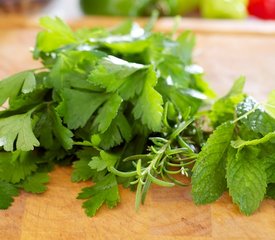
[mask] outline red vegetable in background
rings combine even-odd
[[[249,3],[248,10],[250,14],[261,18],[264,19],[275,19],[275,0],[250,0]]]

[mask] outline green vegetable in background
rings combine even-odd
[[[223,18],[242,19],[246,17],[247,17],[247,0],[201,0],[200,3],[200,10],[203,17],[208,18]]]
[[[244,78],[238,79],[227,95],[212,103],[214,94],[203,79],[203,72],[192,63],[192,52],[195,42],[194,35],[188,31],[175,36],[152,32],[152,20],[143,28],[129,20],[119,26],[109,30],[103,28],[89,29],[80,29],[74,32],[58,18],[44,17],[40,22],[44,30],[38,34],[33,56],[44,64],[42,68],[22,72],[0,81],[0,101],[1,105],[8,100],[9,108],[0,111],[0,208],[5,209],[10,206],[19,189],[33,193],[43,193],[46,189],[45,184],[49,181],[48,172],[52,170],[55,164],[72,165],[73,170],[71,178],[72,182],[93,181],[92,185],[83,189],[77,198],[85,200],[83,207],[88,216],[93,216],[104,203],[110,208],[116,207],[120,200],[118,184],[136,191],[136,210],[145,201],[147,192],[153,183],[163,187],[188,186],[189,182],[181,182],[175,176],[179,174],[191,177],[193,198],[196,204],[210,203],[218,199],[227,190],[242,212],[248,215],[253,213],[259,206],[264,197],[274,198],[275,173],[275,162],[274,145],[275,141],[274,92],[271,93],[266,104],[261,104],[243,93]]]
[[[80,2],[84,13],[92,15],[100,15],[123,16],[136,16],[151,15],[153,10],[158,10],[161,15],[170,16],[186,14],[192,11],[198,7],[199,0],[103,0],[99,1],[87,0],[81,0]]]

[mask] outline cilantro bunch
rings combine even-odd
[[[144,202],[151,183],[170,188],[175,185],[185,186],[190,184],[188,179],[177,178],[180,175],[191,176],[193,198],[196,203],[201,204],[212,202],[228,189],[234,201],[245,214],[250,214],[257,209],[264,196],[274,197],[274,172],[275,156],[273,151],[275,126],[274,93],[270,95],[269,103],[263,106],[241,92],[245,79],[239,79],[228,94],[212,104],[215,95],[204,80],[201,68],[192,63],[192,52],[195,42],[194,35],[190,32],[185,32],[176,37],[152,32],[152,20],[143,29],[130,20],[111,30],[101,28],[91,29],[81,29],[74,32],[58,18],[54,19],[46,17],[41,19],[41,26],[45,29],[38,34],[35,48],[33,52],[34,58],[42,62],[43,67],[22,72],[0,81],[0,105],[3,109],[0,113],[0,208],[4,209],[10,206],[20,188],[28,192],[41,193],[47,189],[45,185],[49,180],[48,173],[58,164],[73,166],[72,182],[92,180],[91,187],[84,188],[77,198],[85,200],[83,206],[88,216],[93,216],[104,203],[111,208],[116,206],[120,200],[118,187],[119,183],[136,191],[136,209]]]

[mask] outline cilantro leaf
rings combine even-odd
[[[3,181],[0,180],[0,209],[6,209],[11,206],[12,202],[14,201],[13,198],[13,197],[18,196],[19,192],[17,188],[14,185],[7,182]]]
[[[118,158],[119,157],[114,154],[109,153],[105,151],[100,151],[100,157],[98,156],[92,158],[92,162],[91,160],[88,165],[93,169],[97,170],[98,172],[103,170],[107,168],[107,167],[111,167],[114,166],[118,159]]]
[[[61,116],[64,116],[64,121],[70,129],[76,129],[80,127],[84,127],[87,122],[92,115],[108,98],[108,94],[102,93],[96,93],[70,89],[65,88],[62,93],[63,101],[59,107],[58,110]]]
[[[57,145],[61,145],[64,149],[71,149],[73,145],[73,139],[72,141],[73,134],[69,129],[64,126],[63,127],[62,121],[56,111],[52,106],[48,106],[44,112],[41,115],[37,116],[39,118],[35,128],[35,132],[40,141],[41,146],[42,146],[48,149],[52,149],[57,147]]]
[[[36,85],[36,81],[33,72],[29,71],[25,71],[14,75],[0,81],[0,106],[2,106],[5,101],[9,98],[13,98],[17,96],[20,92],[24,93],[24,94],[32,92],[35,89]]]
[[[123,139],[127,142],[131,141],[132,135],[132,129],[126,117],[121,113],[120,112],[112,122],[108,129],[103,133],[99,135],[100,139],[101,139],[100,143],[100,147],[104,149],[109,149],[122,143]]]
[[[95,173],[88,165],[92,158],[98,154],[98,153],[99,152],[92,148],[85,148],[87,149],[83,149],[77,152],[77,156],[79,159],[79,160],[74,162],[73,165],[73,171],[71,176],[71,180],[74,182],[86,181],[87,180],[93,177]]]
[[[198,156],[197,160],[193,169],[192,182],[192,191],[193,199],[196,204],[204,204],[212,202],[218,199],[221,195],[226,189],[226,182],[225,177],[226,171],[225,169],[227,157],[227,153],[233,134],[234,125],[230,123],[225,123],[217,128],[209,138],[206,144],[202,149]],[[229,157],[235,153],[230,152]]]
[[[154,88],[157,82],[157,78],[156,73],[151,66],[148,71],[146,82],[144,83],[144,87],[140,96],[135,104],[133,111],[134,117],[137,119],[141,119],[142,123],[146,125],[150,130],[155,131],[159,131],[161,128],[161,124],[163,109],[162,105],[163,103],[162,97]]]
[[[40,25],[46,30],[41,32],[40,32],[37,37],[37,41],[36,46],[38,50],[46,52],[49,52],[61,47],[67,44],[75,43],[76,41],[74,34],[68,25],[67,25],[59,18],[44,17],[40,19]]]
[[[36,137],[35,136],[32,129],[32,120],[31,118],[32,110],[24,114],[22,114],[14,115],[9,117],[0,119],[0,146],[3,146],[5,151],[13,151],[14,149],[14,142],[16,142],[16,148],[17,150],[28,151],[32,150],[40,144]]]
[[[109,55],[109,56],[102,58],[99,62],[97,67],[91,72],[89,77],[88,80],[94,84],[103,87],[104,89],[105,87],[107,92],[113,92],[117,90],[127,79],[129,76],[141,69],[144,68],[144,65],[135,63],[131,63],[129,62],[113,56]]]
[[[91,161],[88,163],[90,164],[88,164],[91,169],[98,171],[98,172],[103,170],[107,168],[107,166],[106,162],[104,162],[101,158],[96,156],[97,157],[93,157]]]
[[[47,173],[43,173],[37,172],[39,173],[36,173],[27,177],[22,184],[23,189],[27,192],[36,193],[41,193],[45,192],[47,188],[44,184],[49,182],[49,177]]]
[[[0,152],[0,179],[11,183],[18,183],[22,180],[23,180],[38,168],[35,162],[35,155],[30,152],[22,152],[18,151],[13,153],[5,152]]]
[[[246,147],[239,150],[235,158],[231,159],[228,163],[226,176],[229,189],[229,193],[232,197],[234,203],[236,203],[244,214],[249,215],[253,213],[259,206],[265,195],[267,185],[266,183],[267,179],[264,166],[261,162],[257,157],[259,150],[254,147]]]
[[[82,189],[82,192],[79,194],[78,199],[89,199],[83,203],[83,208],[84,208],[87,215],[91,217],[95,215],[99,208],[105,203],[106,203],[109,208],[112,208],[116,206],[120,200],[117,182],[116,177],[112,174],[108,174],[102,179],[93,186]]]
[[[98,114],[95,119],[93,124],[94,126],[98,126],[98,132],[103,133],[110,127],[110,125],[115,117],[117,116],[120,106],[123,100],[122,99],[118,94],[115,94],[111,96],[99,110]]]

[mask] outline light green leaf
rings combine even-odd
[[[100,109],[97,116],[96,117],[94,122],[93,125],[98,126],[98,132],[103,133],[108,129],[110,125],[113,120],[117,115],[121,104],[123,100],[122,99],[118,94],[113,94]]]
[[[103,159],[99,157],[93,157],[91,161],[88,163],[90,164],[88,164],[91,169],[98,171],[98,172],[103,170],[107,168],[107,165],[105,161],[103,161]]]
[[[255,139],[247,141],[243,140],[240,138],[236,140],[231,142],[231,146],[235,148],[242,148],[246,146],[254,146],[260,144],[266,143],[267,142],[271,139],[275,137],[275,132],[271,132],[267,134],[263,137],[258,139]]]
[[[231,151],[227,154],[233,134],[234,125],[230,123],[225,123],[217,128],[209,138],[199,154],[197,160],[193,169],[192,182],[192,191],[193,199],[196,204],[204,204],[212,202],[218,199],[226,189],[226,182],[225,178],[226,172],[225,168],[226,164],[227,158],[232,158],[236,152]]]
[[[16,97],[21,91],[23,94],[31,92],[35,89],[36,85],[36,81],[33,72],[29,71],[25,71],[14,75],[0,81],[0,107],[8,98],[12,98]]]
[[[67,44],[75,43],[76,39],[71,29],[59,18],[44,17],[40,19],[40,25],[46,30],[41,32],[40,32],[37,37],[37,47],[40,51],[49,52],[57,49]]]
[[[150,130],[155,131],[160,131],[163,111],[163,107],[162,106],[163,102],[162,97],[154,88],[157,82],[157,78],[156,73],[151,66],[148,71],[146,82],[144,83],[144,87],[140,96],[135,104],[133,111],[134,117],[137,119],[141,119],[142,123],[146,125]]]
[[[239,150],[235,158],[231,159],[228,163],[226,176],[229,189],[229,194],[232,196],[233,202],[237,204],[242,212],[248,215],[252,214],[259,206],[265,195],[267,184],[266,185],[267,178],[264,165],[261,160],[257,156],[259,151],[254,147],[246,147]]]
[[[24,114],[15,115],[5,118],[0,119],[0,146],[3,146],[5,151],[13,151],[14,149],[14,143],[16,143],[16,150],[29,151],[40,145],[39,141],[38,141],[33,132],[32,127],[32,121],[31,117],[32,111],[30,111]]]

